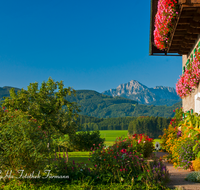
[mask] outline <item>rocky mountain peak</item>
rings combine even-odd
[[[113,96],[119,96],[135,100],[142,104],[147,104],[158,101],[165,100],[165,103],[167,99],[172,100],[173,100],[176,102],[177,100],[177,102],[181,100],[179,96],[176,94],[176,90],[172,87],[157,86],[153,88],[149,88],[146,86],[135,80],[131,80],[131,81],[127,83],[121,84],[115,89],[111,89],[103,92],[103,94]]]

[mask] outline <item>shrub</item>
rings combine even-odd
[[[59,147],[62,153],[62,150],[64,150],[64,152],[67,148],[67,152],[74,152],[75,150],[75,148],[70,140],[70,139],[69,135],[64,135],[63,137],[57,138],[54,139],[55,145],[55,150],[56,152],[59,151],[58,148]]]
[[[105,180],[111,182],[121,182],[127,180],[125,181],[131,181],[132,177],[137,178],[138,176],[142,171],[142,167],[141,162],[145,161],[141,158],[141,156],[137,151],[133,152],[129,152],[125,149],[122,149],[118,151],[116,149],[110,148],[104,149],[106,148],[101,145],[99,147],[95,147],[92,153],[92,155],[90,159],[92,163],[97,170],[98,172],[102,174],[101,180],[105,182]],[[126,175],[126,179],[125,178]]]
[[[158,183],[164,183],[162,182],[166,183],[169,182],[169,176],[170,176],[169,172],[166,167],[162,161],[162,160],[159,159],[155,157],[152,157],[153,161],[148,163],[148,164],[145,165],[144,172],[144,176],[143,181],[147,183],[152,183],[156,184],[156,183],[160,184]]]
[[[5,110],[3,117],[1,118],[0,127],[0,145],[1,169],[11,169],[15,171],[22,168],[28,171],[36,171],[36,169],[42,168],[44,159],[48,156],[47,141],[47,137],[45,133],[37,123],[37,121],[26,113],[19,110],[16,110],[13,112]]]
[[[200,182],[200,171],[197,172],[196,170],[195,172],[189,173],[186,178],[187,181],[196,182]]]
[[[200,169],[200,159],[196,158],[193,162],[193,167],[195,171],[199,171]]]
[[[90,159],[94,166],[101,175],[101,181],[108,182],[124,182],[139,181],[144,182],[147,184],[151,184],[153,179],[154,182],[165,183],[169,178],[169,174],[166,168],[162,163],[162,161],[155,158],[153,163],[149,164],[144,160],[141,153],[136,151],[129,151],[135,149],[131,146],[126,149],[125,148],[127,145],[126,139],[121,141],[118,141],[117,145],[119,146],[114,145],[106,149],[101,145],[98,147],[94,148]]]
[[[95,177],[92,177],[93,173],[92,173],[90,168],[86,166],[88,165],[87,164],[81,163],[77,163],[77,165],[74,161],[72,162],[68,162],[66,161],[66,157],[64,154],[62,158],[60,154],[58,158],[56,157],[50,165],[47,165],[46,169],[51,171],[51,176],[65,176],[65,178],[56,178],[54,179],[50,178],[51,180],[56,181],[60,183],[72,183],[73,181],[84,180],[89,179],[90,180]]]
[[[126,149],[128,151],[132,151],[130,152],[136,151],[142,154],[143,157],[145,158],[149,157],[152,153],[154,149],[153,140],[153,139],[148,137],[147,135],[141,134],[136,134],[131,136],[130,136],[127,138],[120,137],[116,139],[116,140],[113,146],[112,147],[117,150]]]
[[[100,144],[101,144],[105,142],[105,137],[104,139],[100,137],[100,132],[98,131],[91,131],[93,132],[87,131],[82,131],[78,133],[70,139],[73,147],[77,150],[82,151],[87,151],[91,150],[91,146],[92,148],[94,143],[96,147],[97,146]]]

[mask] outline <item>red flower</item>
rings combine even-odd
[[[126,149],[122,149],[121,152],[122,153],[126,153]]]

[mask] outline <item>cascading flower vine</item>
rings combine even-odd
[[[192,62],[191,61],[191,66],[186,70],[184,74],[181,75],[179,80],[178,81],[176,85],[176,91],[178,95],[182,98],[182,97],[186,97],[187,95],[191,93],[193,87],[197,87],[200,80],[200,53],[196,51],[195,54],[195,56]]]
[[[178,14],[177,9],[178,5],[177,0],[159,0],[158,3],[158,9],[157,13],[155,17],[155,23],[154,38],[154,42],[158,49],[163,50],[167,48],[167,46],[169,39],[169,33],[172,29],[173,25],[173,18]]]

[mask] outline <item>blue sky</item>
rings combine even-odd
[[[0,21],[1,25],[0,36],[0,87],[9,86],[27,89],[30,83],[38,82],[39,86],[50,77],[55,81],[63,81],[66,87],[72,87],[76,90],[87,89],[102,92],[111,88],[115,88],[120,84],[128,82],[131,80],[137,80],[148,87],[163,86],[175,87],[177,80],[181,74],[182,62],[182,58],[174,56],[149,56],[150,3],[150,0],[142,1],[125,0],[127,1],[110,0],[35,0],[9,0],[0,2]]]

